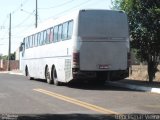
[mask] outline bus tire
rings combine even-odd
[[[53,82],[50,76],[50,74],[48,66],[46,66],[45,73],[45,77],[48,84],[52,84]]]
[[[57,78],[57,73],[55,67],[53,67],[52,72],[52,78],[55,85],[58,86],[60,85],[60,83]]]

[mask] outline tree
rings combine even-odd
[[[8,60],[8,56],[6,55],[4,55],[0,58],[3,60]]]
[[[14,52],[15,53],[11,53],[10,56],[10,60],[15,60],[16,53]]]
[[[15,57],[16,53],[14,52],[15,53],[11,53],[10,56],[10,60],[15,60]],[[3,55],[5,56],[1,56],[0,58],[4,60],[8,60],[8,55]]]
[[[160,0],[114,0],[113,3],[113,9],[118,9],[123,10],[127,13],[128,17],[130,30],[131,40],[131,44],[132,48],[136,49],[138,58],[142,61],[146,61],[148,65],[148,70],[149,82],[151,82],[154,80],[156,72],[158,71],[157,67],[159,63],[160,59]]]
[[[2,54],[0,54],[0,61],[2,58]]]

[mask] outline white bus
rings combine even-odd
[[[53,83],[57,85],[62,82],[68,82],[72,80],[86,80],[84,79],[96,80],[100,82],[104,82],[105,80],[122,79],[128,77],[129,75],[130,50],[129,37],[128,23],[126,14],[122,11],[104,10],[79,10],[73,14],[73,13],[64,17],[58,18],[56,20],[50,21],[34,30],[25,37],[22,45],[21,68],[23,72],[29,79],[33,78],[37,78],[44,79],[49,83]]]

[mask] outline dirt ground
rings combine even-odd
[[[147,66],[148,65],[132,65],[132,74],[130,74],[129,79],[139,80],[148,81]],[[159,82],[160,82],[160,71],[156,73],[156,77],[154,81]],[[159,71],[160,69],[160,64],[158,67]]]

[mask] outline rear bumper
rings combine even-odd
[[[73,72],[73,79],[91,79],[96,78],[97,74],[96,76],[96,72],[90,71],[76,71],[78,72]]]
[[[111,80],[118,80],[125,79],[123,78],[129,77],[129,69],[125,70],[121,70],[109,71],[81,71],[77,69],[74,69],[72,73],[73,75],[73,79],[96,79],[102,76],[105,77],[105,75],[107,80],[109,74],[110,81]]]

